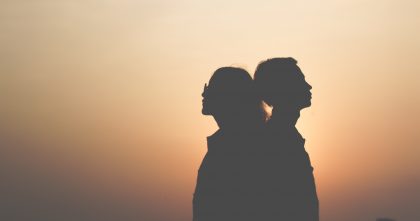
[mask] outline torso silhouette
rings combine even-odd
[[[260,169],[263,173],[262,178],[267,185],[264,186],[265,191],[264,196],[264,206],[261,206],[262,214],[264,214],[264,219],[269,220],[308,221],[319,221],[318,202],[313,174],[313,169],[311,165],[309,157],[304,147],[305,141],[295,127],[295,122],[281,116],[274,116],[267,124],[265,132],[265,139],[264,148],[266,153],[264,157],[265,161],[261,160],[262,164]]]
[[[260,140],[259,130],[254,129],[250,130],[225,131],[220,130],[211,136],[207,138],[208,146],[208,151],[203,160],[198,172],[197,183],[193,199],[193,221],[212,221],[259,220],[255,211],[255,192],[251,186],[252,182],[255,177],[256,167],[254,161],[256,148],[259,146]]]

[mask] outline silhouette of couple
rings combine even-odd
[[[273,58],[262,62],[258,65],[253,80],[249,73],[243,69],[232,67],[223,67],[216,70],[202,93],[203,99],[202,114],[213,116],[220,129],[207,138],[208,150],[198,171],[197,182],[193,198],[193,221],[245,221],[249,220],[258,221],[274,220],[285,221],[319,221],[318,202],[312,168],[309,157],[304,147],[305,141],[294,126],[300,115],[300,110],[311,105],[311,86],[306,82],[302,72],[293,58]],[[272,114],[269,120],[262,105],[262,101],[273,107]]]

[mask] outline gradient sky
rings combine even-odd
[[[420,2],[416,0],[346,1],[335,0],[317,1],[284,0],[280,1],[233,1],[93,0],[0,0],[0,197],[0,220],[44,220],[113,221],[117,220],[178,221],[191,219],[191,202],[198,167],[206,151],[206,137],[218,129],[213,119],[201,115],[201,94],[203,86],[219,66],[241,66],[252,74],[259,61],[272,57],[294,57],[313,88],[313,107],[303,110],[297,127],[306,139],[306,147],[314,167],[320,203],[322,221],[368,221],[380,217],[390,217],[400,221],[420,221],[420,168],[420,116]]]

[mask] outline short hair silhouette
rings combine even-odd
[[[258,65],[254,75],[255,83],[262,98],[270,106],[277,105],[294,105],[298,108],[302,108],[310,106],[310,99],[311,94],[309,91],[312,87],[305,81],[304,76],[295,59],[290,57],[285,58],[272,58],[262,62]]]

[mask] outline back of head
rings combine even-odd
[[[243,99],[247,98],[246,94],[252,94],[253,90],[253,84],[252,79],[248,72],[242,68],[230,67],[221,67],[215,71],[211,78],[209,82],[209,89],[213,92],[215,96],[219,96],[222,98],[227,96],[238,99]]]
[[[280,93],[281,92],[288,93],[286,92],[292,91],[296,77],[296,73],[301,73],[300,69],[297,65],[297,61],[290,57],[285,58],[272,58],[262,62],[257,66],[254,76],[254,80],[258,91],[263,100],[269,105],[272,106],[275,99],[275,96],[279,96],[279,89],[281,89]]]
[[[245,70],[241,68],[231,67],[223,67],[216,70],[210,79],[209,84],[204,95],[204,99],[207,103],[209,114],[215,115],[216,114],[222,115],[241,116],[245,119],[250,120],[262,121],[266,118],[262,110],[261,99],[258,97],[253,80],[249,73]]]

